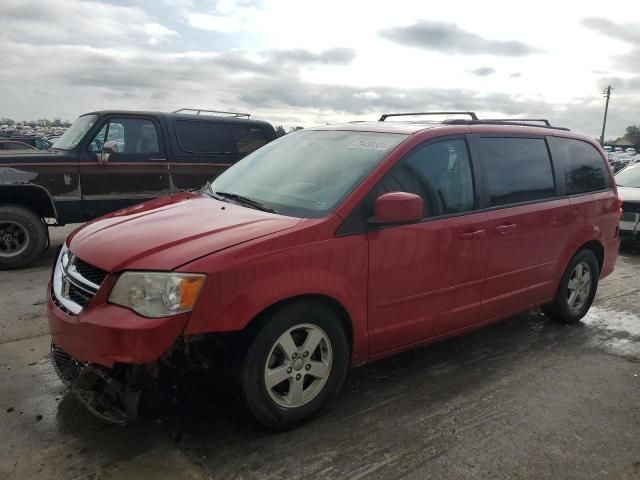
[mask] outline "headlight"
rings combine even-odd
[[[199,293],[205,281],[205,275],[167,272],[124,272],[118,279],[109,296],[109,302],[130,308],[141,315],[149,317],[163,317],[191,311],[195,303]]]

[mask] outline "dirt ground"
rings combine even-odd
[[[63,389],[47,357],[49,342],[45,314],[46,285],[55,249],[72,228],[53,229],[52,247],[34,267],[0,274],[0,479],[228,479],[368,478],[453,479],[639,479],[640,471],[640,252],[623,249],[614,273],[601,283],[595,304],[583,322],[575,327],[556,324],[534,311],[492,326],[351,371],[344,389],[333,408],[312,423],[294,431],[275,434],[256,426],[234,403],[223,385],[209,379],[200,379],[184,390],[180,386],[167,405],[147,411],[137,423],[126,427],[107,426],[91,416]]]

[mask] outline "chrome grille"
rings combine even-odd
[[[74,302],[83,307],[86,307],[90,301],[93,297],[93,295],[85,291],[73,284],[72,283],[69,287],[68,295],[70,300]]]
[[[104,280],[109,273],[84,261],[74,256],[74,266],[77,271],[81,276],[95,284],[100,285]]]
[[[78,314],[88,305],[97,292],[108,273],[74,256],[67,248],[63,247],[56,262],[52,284],[52,295],[54,302],[65,312],[71,314]]]

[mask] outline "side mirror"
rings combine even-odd
[[[413,223],[419,221],[423,218],[423,203],[422,198],[417,195],[405,192],[390,192],[382,195],[376,199],[374,206],[374,212],[373,223],[378,224],[390,224]]]
[[[118,149],[117,148],[117,144],[115,140],[110,140],[105,142],[102,148],[100,153],[96,154],[98,161],[99,165],[105,165],[108,163],[110,155],[117,153]]]

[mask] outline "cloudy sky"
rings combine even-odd
[[[276,124],[307,126],[359,119],[375,119],[383,111],[474,110],[483,115],[516,116],[542,116],[579,131],[599,136],[603,109],[602,90],[609,82],[615,87],[606,136],[622,135],[625,126],[640,122],[640,8],[627,0],[565,2],[461,1],[456,2],[326,0],[0,0],[0,115],[22,120],[58,116],[69,120],[86,111],[102,109],[145,109],[172,110],[187,105],[247,112]]]

